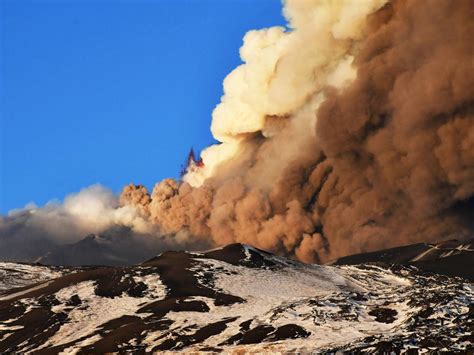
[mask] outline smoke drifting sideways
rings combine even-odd
[[[141,185],[126,185],[119,200],[99,187],[86,190],[58,205],[22,210],[0,220],[0,235],[24,233],[55,236],[51,239],[73,238],[91,228],[106,229],[118,224],[127,226],[138,234],[147,235],[165,248],[195,249],[241,242],[307,262],[323,262],[345,255],[416,242],[472,236],[474,211],[474,119],[473,21],[474,3],[469,0],[386,1],[382,0],[337,1],[315,0],[287,0],[283,10],[289,23],[287,29],[279,27],[247,32],[240,53],[243,63],[224,79],[224,95],[213,113],[211,131],[220,143],[203,150],[200,164],[190,166],[182,181],[167,179],[156,184],[151,194]],[[83,193],[92,201],[100,195],[100,202],[89,208],[74,203]]]
[[[100,185],[93,185],[75,194],[71,194],[62,202],[51,202],[40,208],[32,204],[28,205],[24,209],[13,210],[6,216],[0,216],[0,260],[30,262],[43,261],[39,258],[47,257],[51,260],[56,260],[59,255],[54,256],[50,253],[57,251],[62,254],[58,247],[82,241],[88,234],[104,235],[109,238],[101,240],[117,244],[106,246],[108,255],[115,264],[126,264],[128,260],[141,261],[139,256],[176,247],[177,238],[162,235],[157,227],[144,220],[133,206],[120,206],[118,197],[114,196],[111,191]],[[80,264],[82,260],[90,259],[89,255],[82,255],[85,251],[77,250],[74,254],[74,262],[66,260],[65,264]],[[136,250],[126,250],[131,244]],[[186,247],[186,242],[182,241],[181,246]]]

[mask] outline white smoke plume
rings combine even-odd
[[[69,195],[62,201],[52,201],[41,207],[31,203],[20,209],[12,210],[5,216],[0,216],[0,260],[23,261],[27,262],[48,260],[54,263],[71,264],[81,264],[81,260],[93,260],[97,264],[112,262],[121,265],[131,261],[136,262],[142,261],[141,258],[150,257],[161,251],[177,248],[207,248],[207,244],[197,245],[196,241],[191,241],[178,235],[169,236],[161,232],[159,226],[152,224],[144,218],[139,206],[129,205],[121,206],[119,199],[112,191],[100,185],[96,184]],[[74,260],[70,260],[65,256],[61,257],[62,251],[58,248],[69,244],[73,245],[84,240],[86,236],[92,234],[107,237],[101,241],[115,245],[105,245],[107,249],[104,254],[110,260],[102,260],[89,257],[86,244],[86,249],[69,250]],[[48,257],[53,251],[54,258]]]
[[[40,208],[33,204],[28,204],[25,208],[10,211],[7,217],[0,219],[0,228],[10,219],[21,216],[28,216],[28,225],[43,230],[46,235],[51,236],[52,239],[60,239],[66,241],[74,241],[88,233],[99,233],[115,225],[120,225],[130,227],[140,233],[146,233],[151,232],[151,227],[137,212],[137,208],[131,205],[125,206],[120,206],[118,198],[109,190],[100,185],[93,185],[83,189],[80,192],[72,194],[66,197],[63,203],[53,201]]]
[[[290,0],[285,3],[284,13],[289,22],[289,30],[280,27],[251,31],[246,34],[240,53],[243,63],[224,79],[224,95],[220,103],[214,110],[211,128],[214,138],[223,143],[207,148],[202,154],[204,168],[191,172],[185,176],[183,180],[194,186],[200,186],[205,179],[222,173],[216,172],[217,166],[232,159],[243,160],[249,153],[245,145],[256,134],[260,134],[264,137],[286,135],[280,139],[284,141],[285,149],[277,149],[286,156],[274,155],[262,160],[269,165],[276,160],[275,167],[269,166],[261,167],[270,178],[275,176],[274,170],[287,164],[306,144],[304,136],[314,136],[315,110],[322,99],[322,90],[329,85],[341,88],[356,77],[355,69],[351,64],[359,42],[364,36],[365,19],[367,15],[382,6],[387,0],[334,1]],[[261,182],[267,185],[273,180],[264,177]],[[272,145],[280,146],[277,137]]]

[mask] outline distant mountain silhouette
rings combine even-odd
[[[421,243],[367,253],[362,253],[340,258],[329,263],[331,265],[342,265],[363,264],[377,262],[392,264],[413,265],[422,270],[438,273],[450,276],[456,276],[463,277],[470,280],[474,280],[474,238],[465,241],[451,240],[435,244]]]

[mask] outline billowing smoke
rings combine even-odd
[[[334,254],[339,255],[349,251],[371,249],[422,240],[460,238],[473,233],[474,201],[474,41],[473,2],[469,0],[442,0],[420,1],[394,1],[369,18],[372,30],[354,61],[358,71],[356,80],[344,91],[328,90],[325,101],[319,109],[317,131],[320,144],[333,170],[328,185],[324,187],[329,200],[324,204],[323,225]]]
[[[219,245],[235,242],[242,242],[285,254],[293,254],[306,261],[318,260],[317,249],[326,250],[327,242],[322,235],[320,216],[309,204],[314,204],[316,192],[330,169],[323,166],[313,171],[324,158],[316,138],[315,126],[316,120],[315,111],[324,99],[324,90],[328,85],[341,89],[355,78],[356,73],[352,63],[359,44],[366,35],[365,16],[383,5],[384,1],[337,2],[333,1],[295,1],[286,2],[285,13],[290,23],[290,30],[278,27],[246,33],[240,53],[244,64],[235,69],[224,81],[224,96],[214,112],[211,130],[215,138],[223,143],[207,148],[202,154],[202,166],[191,165],[182,183],[168,179],[156,185],[150,197],[143,187],[128,186],[122,194],[121,203],[137,205],[145,216],[165,232],[188,235],[195,240],[210,240],[212,244]]]
[[[72,244],[81,240],[88,234],[108,235],[110,241],[115,242],[121,238],[137,250],[128,252],[124,248],[129,246],[125,243],[107,252],[120,253],[125,259],[123,263],[132,257],[140,261],[139,257],[147,254],[147,248],[152,254],[166,249],[175,248],[178,242],[182,247],[188,247],[187,240],[179,240],[173,235],[173,239],[161,233],[158,227],[145,220],[134,205],[120,206],[119,199],[109,190],[99,185],[93,185],[67,197],[63,202],[51,202],[40,208],[31,204],[22,209],[13,210],[6,216],[0,216],[0,260],[21,261],[35,261],[53,251],[58,247],[65,244]],[[82,251],[77,251],[77,263],[87,255],[80,255]]]
[[[62,206],[46,207],[28,215],[28,225],[40,226],[55,234],[54,225],[80,233],[91,226],[102,229],[118,224],[127,226],[137,233],[144,233],[166,246],[192,249],[241,242],[309,262],[324,262],[343,255],[411,243],[472,236],[474,211],[474,72],[473,67],[474,3],[470,0],[406,0],[402,1],[372,0],[286,0],[284,9],[289,28],[276,27],[246,33],[240,53],[243,63],[224,80],[224,95],[213,113],[211,131],[220,143],[203,150],[200,160],[191,159],[182,181],[167,179],[158,183],[150,194],[144,186],[130,185],[124,188],[119,201],[109,194],[107,204],[84,209],[67,201]],[[1,222],[11,224],[17,216]]]
[[[183,183],[167,180],[157,183],[150,197],[142,188],[138,190],[132,185],[124,190],[123,201],[137,201],[151,222],[171,233],[186,233],[198,239],[210,239],[218,245],[234,242],[243,242],[310,262],[322,262],[342,255],[415,242],[464,237],[472,233],[474,180],[473,61],[473,2],[469,0],[395,1],[295,1],[286,1],[285,14],[290,23],[290,30],[275,28],[250,32],[245,36],[241,54],[244,64],[235,69],[224,81],[224,97],[213,113],[212,132],[221,143],[202,152],[204,167],[190,166]]]
[[[135,206],[119,206],[119,202],[112,192],[99,185],[93,185],[82,190],[78,193],[69,195],[62,203],[51,202],[41,208],[31,204],[22,209],[10,211],[9,215],[1,218],[2,228],[9,224],[15,229],[21,227],[14,227],[14,220],[24,219],[29,222],[20,224],[26,228],[42,229],[42,234],[49,235],[53,239],[65,239],[65,241],[73,241],[87,233],[100,232],[114,225],[121,225],[133,227],[140,232],[147,232],[150,226],[136,211]]]

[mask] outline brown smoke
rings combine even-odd
[[[329,238],[332,256],[419,241],[463,237],[473,232],[468,223],[474,216],[472,198],[474,191],[474,68],[473,64],[474,4],[471,0],[438,0],[424,1],[411,0],[395,2],[387,5],[370,19],[373,28],[355,62],[358,68],[357,79],[343,92],[329,91],[318,113],[317,133],[322,147],[332,167],[336,182],[328,191],[329,201],[323,214],[324,233]],[[464,212],[458,211],[462,204]]]
[[[178,238],[195,238],[215,245],[242,242],[308,262],[322,262],[344,255],[414,242],[464,237],[471,233],[474,214],[474,72],[473,68],[474,2],[470,0],[409,0],[391,2],[369,16],[364,32],[366,36],[359,42],[344,38],[342,48],[351,50],[357,71],[356,79],[346,87],[325,87],[324,100],[315,114],[311,100],[316,102],[319,96],[310,97],[302,105],[283,116],[267,115],[268,126],[277,131],[276,136],[265,131],[239,136],[238,158],[222,161],[211,175],[198,187],[168,179],[156,184],[150,197],[144,187],[132,185],[125,187],[120,202],[138,206],[143,216],[160,227],[163,233],[176,234]],[[316,135],[307,133],[307,127],[291,123],[306,112],[317,116]],[[290,77],[287,72],[299,62],[287,60],[292,65],[284,67],[283,78]],[[295,42],[304,47],[311,36],[305,35]],[[305,80],[304,85],[306,92],[311,92]],[[344,32],[342,24],[337,31]],[[305,68],[310,66],[306,57]]]
[[[132,205],[137,207],[140,213],[142,213],[145,217],[149,217],[148,208],[146,207],[150,204],[151,200],[150,196],[146,188],[142,185],[137,185],[131,184],[131,185],[124,187],[120,196],[119,200],[121,205]]]

